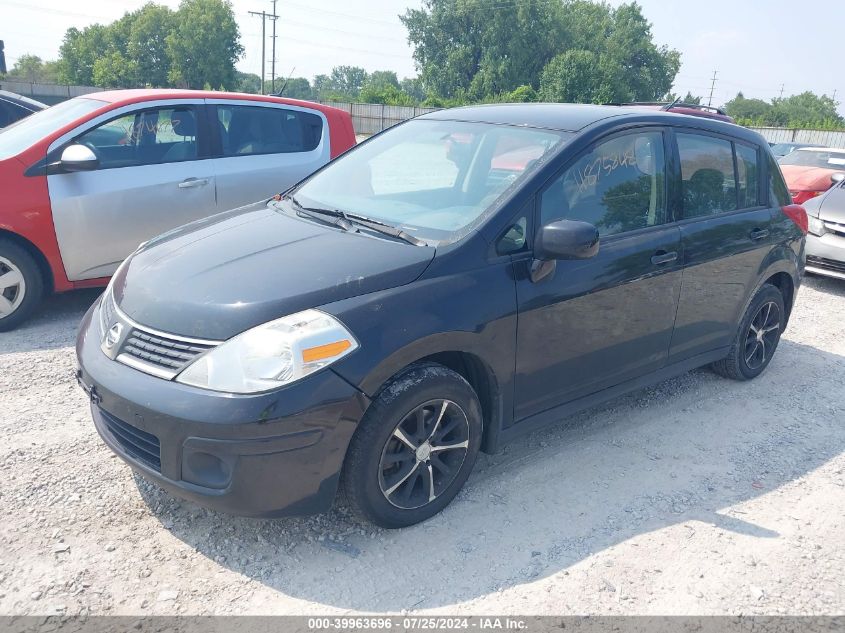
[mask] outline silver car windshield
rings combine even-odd
[[[300,206],[342,211],[365,216],[390,224],[422,239],[436,241],[454,241],[478,224],[505,194],[523,182],[542,160],[554,152],[572,137],[572,133],[507,125],[435,120],[415,120],[389,130],[335,161],[309,179],[293,193]]]
[[[94,99],[78,97],[58,104],[35,113],[5,128],[0,131],[0,161],[18,155],[49,134],[87,114],[102,107],[106,102]]]

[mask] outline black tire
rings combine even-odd
[[[0,292],[3,304],[0,308],[0,331],[8,331],[15,328],[31,316],[43,298],[44,290],[44,280],[38,265],[33,256],[24,248],[9,239],[0,239],[0,279],[6,274],[16,272],[20,273],[23,283],[10,287],[0,287]],[[8,310],[10,305],[14,307],[8,314],[4,314],[3,306]]]
[[[765,370],[776,350],[785,325],[786,316],[782,294],[778,288],[770,284],[764,284],[752,299],[740,324],[729,353],[725,358],[712,364],[712,369],[721,376],[740,381],[753,379]],[[760,336],[760,330],[769,330]]]
[[[472,469],[480,448],[483,423],[480,403],[474,390],[462,376],[439,364],[427,363],[413,365],[394,377],[369,407],[352,439],[343,468],[341,485],[351,509],[360,517],[384,528],[401,528],[421,522],[435,515],[448,505],[464,484]]]

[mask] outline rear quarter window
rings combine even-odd
[[[769,187],[769,202],[770,206],[778,206],[782,207],[792,204],[792,199],[780,169],[779,165],[770,152],[767,152],[768,173]]]

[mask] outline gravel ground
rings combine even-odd
[[[701,369],[596,408],[505,447],[499,454],[481,457],[464,491],[444,513],[420,526],[388,533],[353,521],[343,508],[315,518],[269,521],[231,518],[176,499],[140,480],[102,444],[92,426],[85,397],[72,379],[75,326],[97,293],[86,292],[53,298],[35,320],[19,331],[0,335],[0,517],[0,614],[253,614],[423,611],[462,614],[845,614],[845,388],[845,283],[810,277],[803,287],[789,328],[768,372],[752,383],[734,383]]]

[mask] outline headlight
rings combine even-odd
[[[316,310],[306,310],[256,327],[236,336],[201,356],[180,373],[176,378],[178,382],[207,389],[232,393],[253,393],[270,390],[296,381],[344,357],[359,347],[353,335],[334,317]]]
[[[823,222],[819,218],[812,216],[808,214],[808,226],[809,232],[817,236],[821,236],[826,233],[826,229]]]

